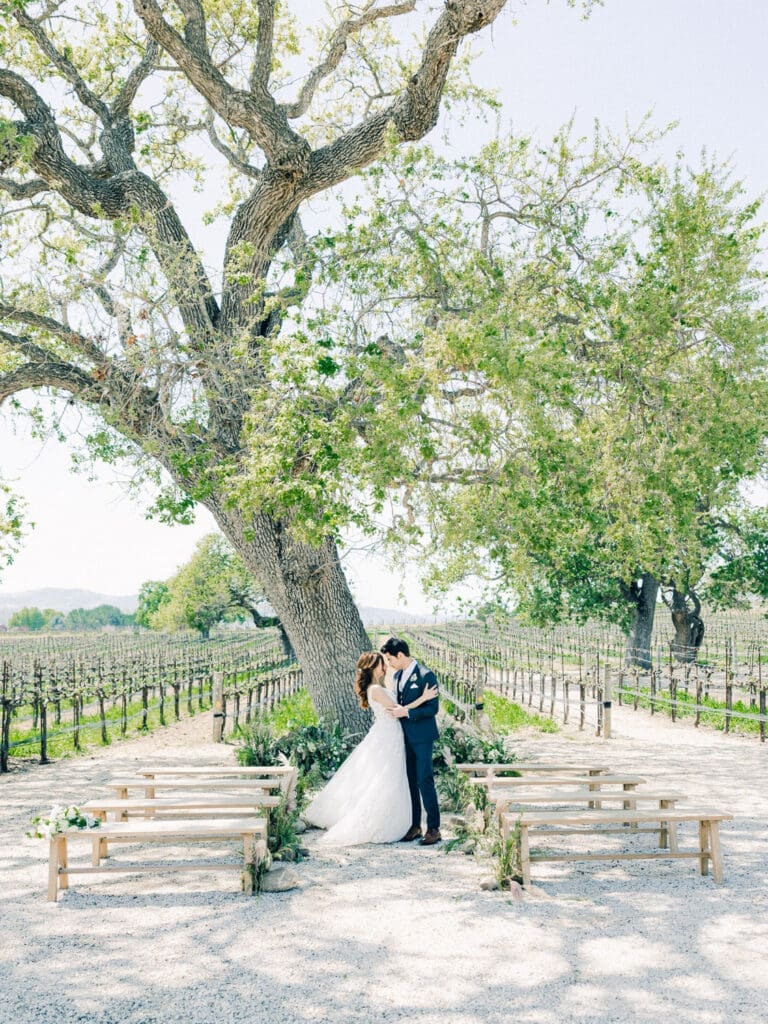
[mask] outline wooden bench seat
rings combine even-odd
[[[723,882],[723,866],[718,823],[724,820],[731,820],[733,816],[724,812],[688,808],[640,809],[622,809],[613,810],[603,809],[546,811],[528,811],[502,815],[502,835],[507,840],[519,826],[520,859],[524,886],[531,882],[531,862],[536,861],[581,861],[698,858],[701,875],[708,874],[710,862],[714,881],[719,884]],[[549,829],[543,835],[583,833],[588,834],[616,831],[615,826],[622,826],[626,821],[635,826],[637,831],[660,832],[665,828],[669,830],[669,848],[654,852],[568,853],[530,852],[530,834],[532,830]],[[694,851],[679,851],[676,835],[676,826],[683,822],[697,822],[699,835],[698,848]],[[642,824],[657,825],[651,829],[640,829]]]
[[[171,821],[173,820],[150,820],[104,823],[97,829],[69,829],[52,837],[49,846],[49,870],[48,901],[57,901],[59,889],[68,889],[71,874],[113,872],[216,870],[240,870],[243,891],[252,893],[254,889],[254,866],[266,856],[267,823],[265,817],[255,817]],[[243,852],[241,861],[169,861],[133,864],[123,863],[101,864],[102,852],[110,843],[137,843],[148,845],[172,843],[178,845],[194,842],[216,843],[242,840]],[[68,863],[68,843],[74,840],[86,840],[92,844],[92,862],[90,866],[70,867]]]
[[[558,775],[600,775],[610,771],[610,767],[604,764],[586,763],[578,763],[574,764],[528,761],[519,761],[507,764],[497,763],[462,763],[456,764],[456,768],[468,775],[479,777],[493,777],[500,773],[513,771],[522,774],[554,773]]]
[[[610,786],[620,786],[625,790],[631,790],[646,783],[645,777],[631,775],[606,775],[560,776],[546,776],[500,777],[496,776],[486,777],[470,777],[469,781],[473,784],[485,787],[490,791],[503,788],[554,787],[570,786],[593,791],[601,791]]]
[[[229,777],[289,777],[297,773],[297,769],[290,765],[280,765],[276,766],[233,766],[187,767],[149,766],[136,769],[136,774],[149,777]]]
[[[165,778],[161,779],[143,778],[121,778],[110,779],[105,786],[114,791],[120,799],[127,799],[129,790],[142,789],[146,799],[153,799],[158,791],[165,791],[195,793],[224,793],[232,791],[252,792],[283,791],[283,783],[281,778],[261,778],[183,779]]]
[[[108,821],[108,814],[114,814],[117,820],[126,820],[137,815],[146,818],[163,818],[175,812],[177,817],[212,817],[214,812],[218,811],[231,817],[254,814],[260,809],[268,810],[279,806],[282,798],[260,790],[251,794],[167,797],[148,799],[135,798],[121,799],[110,797],[92,799],[81,805],[81,810],[91,814],[103,821]]]
[[[678,801],[685,799],[683,794],[669,790],[634,790],[628,793],[623,790],[601,790],[597,800],[593,791],[585,790],[567,792],[546,789],[531,793],[524,793],[517,789],[507,790],[497,790],[495,788],[489,791],[489,797],[500,823],[503,815],[514,815],[512,808],[525,808],[537,803],[570,807],[587,804],[589,808],[602,808],[605,803],[618,802],[626,809],[636,809],[639,803],[655,804],[658,809],[675,808]],[[676,835],[673,830],[670,840],[667,822],[661,822],[659,828],[651,830],[659,832],[659,848],[667,848],[669,841],[674,846]],[[613,830],[623,834],[639,830],[627,821],[625,816],[622,827]]]
[[[257,766],[205,766],[187,767],[155,766],[149,765],[137,770],[137,774],[146,778],[167,780],[174,778],[187,780],[206,779],[224,779],[233,781],[237,779],[250,780],[273,779],[278,780],[289,806],[293,806],[298,778],[298,769],[291,765]]]

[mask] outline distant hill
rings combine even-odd
[[[427,613],[417,614],[396,609],[389,609],[365,607],[360,607],[361,618],[366,626],[431,622],[435,620],[433,615]]]
[[[94,608],[104,604],[116,606],[125,613],[135,612],[137,605],[137,595],[112,595],[77,589],[57,588],[41,588],[33,590],[13,593],[4,593],[0,590],[0,624],[6,625],[14,612],[24,607],[52,608],[65,613],[77,608]]]
[[[114,595],[98,593],[86,590],[61,588],[41,588],[33,590],[13,593],[3,593],[0,589],[0,625],[6,625],[14,612],[24,607],[52,608],[65,613],[77,608],[93,608],[105,604],[114,605],[124,612],[131,613],[137,609],[137,595]],[[420,615],[396,609],[361,607],[360,610],[364,623],[371,626],[432,621],[432,615]]]

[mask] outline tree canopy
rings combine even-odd
[[[249,571],[233,549],[220,535],[210,534],[200,540],[192,557],[166,582],[149,581],[143,585],[139,597],[138,623],[153,629],[172,631],[192,629],[207,637],[213,627],[224,621],[242,621],[248,618],[257,626],[276,624],[276,618],[261,613],[258,607],[266,601]]]

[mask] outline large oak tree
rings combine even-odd
[[[352,380],[331,393],[325,385],[338,366],[311,317],[324,303],[312,285],[318,246],[302,229],[300,210],[405,140],[419,140],[433,129],[464,39],[493,23],[506,0],[446,0],[445,4],[368,0],[334,5],[329,24],[297,25],[288,3],[266,0],[140,0],[81,4],[76,0],[7,0],[0,7],[0,401],[31,391],[68,396],[102,423],[85,437],[88,453],[108,460],[126,456],[161,466],[176,488],[161,495],[157,509],[174,519],[202,501],[255,576],[287,630],[318,708],[353,727],[361,721],[349,691],[350,666],[369,643],[342,569],[337,546],[342,523],[332,495],[323,495],[317,467],[339,457],[322,428],[338,404],[356,404],[356,436],[361,446],[379,405],[375,392],[364,396]],[[218,197],[211,219],[227,234],[218,266],[201,254],[205,199],[190,202],[190,187]],[[314,372],[292,382],[277,339],[291,352],[294,332]]]

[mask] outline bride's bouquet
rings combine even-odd
[[[99,819],[87,813],[83,812],[76,806],[72,805],[66,807],[59,805],[53,807],[47,816],[42,815],[34,817],[31,821],[32,829],[26,833],[29,838],[37,838],[50,839],[69,828],[76,827],[80,829],[89,828],[98,828],[101,823]]]

